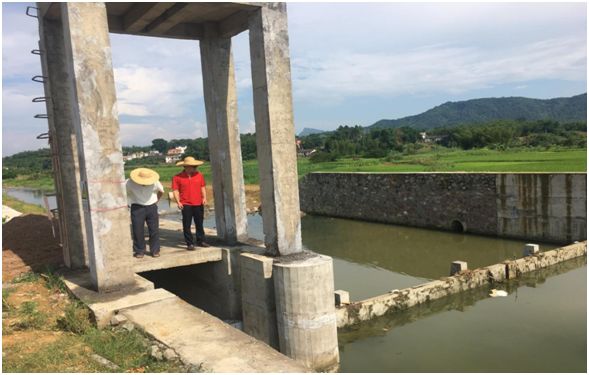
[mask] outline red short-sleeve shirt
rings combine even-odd
[[[202,200],[201,187],[205,187],[205,180],[203,175],[197,171],[191,176],[184,171],[173,177],[172,184],[172,190],[177,190],[179,193],[180,203],[184,205],[202,205]]]

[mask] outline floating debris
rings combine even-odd
[[[503,297],[508,296],[508,293],[506,291],[494,289],[491,289],[489,296],[494,297]]]

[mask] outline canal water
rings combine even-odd
[[[586,372],[587,348],[587,271],[585,258],[531,274],[522,280],[506,282],[500,286],[510,294],[502,298],[489,298],[487,287],[463,293],[408,310],[339,331],[341,372]],[[349,291],[352,300],[360,300],[448,275],[451,262],[457,260],[467,261],[470,269],[521,257],[525,241],[510,240],[307,215],[302,218],[302,237],[305,248],[334,257],[335,288]],[[9,195],[30,203],[42,204],[42,194],[22,189],[4,189]],[[261,216],[248,215],[249,236],[263,240]],[[159,207],[168,219],[179,220],[181,215],[162,200]],[[214,216],[205,219],[205,227],[215,227]],[[557,246],[548,244],[540,244],[542,252]]]

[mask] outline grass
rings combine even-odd
[[[42,207],[37,205],[25,203],[15,198],[13,198],[4,193],[3,192],[2,197],[3,205],[9,206],[15,210],[25,214],[46,214],[46,210]]]
[[[587,149],[549,149],[551,150],[521,148],[501,151],[487,149],[463,150],[447,149],[427,150],[411,155],[399,155],[393,160],[380,159],[348,158],[338,160],[334,162],[311,163],[308,159],[298,159],[298,173],[300,177],[312,172],[476,172],[587,172]],[[18,179],[4,180],[5,185],[10,186],[33,187],[41,189],[53,189],[53,181],[48,177],[29,179],[20,176]],[[145,165],[156,170],[160,175],[160,179],[166,188],[170,190],[172,177],[181,171],[179,167],[172,165],[159,165],[153,166]],[[259,184],[258,160],[245,160],[243,164],[244,180],[245,184]],[[199,168],[209,185],[213,182],[210,163],[206,163]],[[126,178],[134,167],[125,169]],[[3,193],[3,200],[7,199]]]
[[[138,329],[128,330],[111,327],[98,330],[92,323],[89,310],[79,301],[65,296],[63,309],[52,308],[41,312],[41,307],[52,303],[55,297],[63,292],[63,280],[56,274],[50,270],[41,274],[29,273],[12,282],[11,289],[3,289],[3,351],[2,372],[115,372],[93,360],[91,355],[96,354],[112,362],[120,368],[116,372],[186,372],[186,368],[179,361],[158,361],[149,355],[150,342],[146,335]],[[27,295],[28,300],[19,300],[23,295],[18,288],[24,288],[28,282],[29,290],[39,290],[36,295]]]

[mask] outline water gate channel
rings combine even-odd
[[[479,288],[339,330],[340,372],[460,372],[467,371],[500,372],[586,372],[586,330],[587,271],[585,258],[577,258],[552,267],[531,273],[520,279],[506,281],[500,286],[510,294],[501,298],[488,298],[489,288]],[[511,240],[307,215],[301,219],[304,247],[318,250],[334,259],[335,288],[349,291],[352,300],[359,300],[447,276],[452,260],[467,261],[470,269],[521,257],[525,241]],[[42,194],[37,191],[21,189],[6,189],[7,194],[30,203],[42,204]],[[261,219],[259,215],[248,215],[249,236],[253,238],[262,239]],[[161,218],[179,221],[179,215],[172,213]],[[541,251],[556,248],[554,244],[540,244]],[[160,210],[171,211],[166,201],[161,201]],[[204,225],[214,227],[212,216]]]

